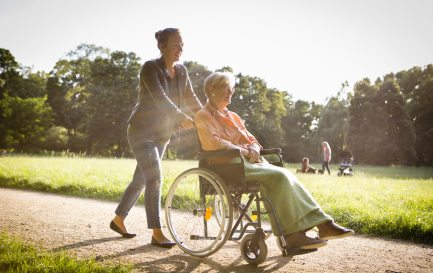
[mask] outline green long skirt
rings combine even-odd
[[[244,159],[246,181],[257,181],[260,186],[260,193],[262,198],[266,198],[270,200],[275,211],[275,215],[279,222],[281,230],[284,235],[311,228],[319,224],[333,219],[323,211],[313,197],[308,191],[289,170],[267,163],[250,163]],[[273,232],[276,237],[281,235],[273,218],[270,214],[270,221]],[[265,206],[270,213],[269,208],[265,201]]]

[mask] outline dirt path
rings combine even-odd
[[[168,250],[160,249],[149,244],[151,233],[146,228],[144,208],[140,205],[133,208],[127,221],[129,229],[139,234],[135,239],[122,239],[107,227],[117,203],[25,191],[0,188],[0,231],[6,231],[10,234],[17,235],[24,240],[51,250],[63,249],[79,257],[97,256],[103,260],[117,260],[130,262],[142,272],[433,272],[433,247],[394,240],[388,240],[363,236],[357,236],[329,242],[327,247],[306,255],[291,257],[282,257],[273,237],[266,241],[269,249],[267,260],[258,267],[249,266],[241,257],[238,243],[228,242],[223,248],[208,258],[196,258],[183,253],[178,247]]]

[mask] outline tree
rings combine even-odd
[[[351,99],[351,104],[349,109],[350,115],[349,144],[358,162],[363,163],[387,165],[390,164],[405,164],[414,162],[414,131],[408,115],[403,96],[395,80],[390,76],[386,76],[383,81],[376,81],[376,85],[371,85],[368,79],[358,82],[355,86],[354,95]]]
[[[11,83],[15,82],[18,77],[19,79],[19,65],[16,61],[15,58],[9,50],[0,47],[0,100],[7,94],[10,87]]]
[[[41,146],[44,141],[44,138],[48,130],[52,125],[52,111],[48,104],[46,104],[46,98],[29,98],[23,99],[19,97],[15,97],[5,96],[0,102],[0,108],[3,109],[4,121],[5,122],[0,125],[5,133],[2,137],[7,149],[8,148],[12,148],[18,151],[37,151]]]
[[[293,162],[300,162],[304,156],[317,161],[317,147],[319,147],[317,135],[317,125],[322,108],[322,106],[314,103],[302,100],[298,100],[294,103],[291,102],[291,98],[287,95],[286,103],[287,113],[282,119],[282,126],[284,129],[284,140],[281,145],[283,149],[283,157],[286,161]]]
[[[347,141],[347,136],[349,128],[349,112],[347,107],[349,103],[344,99],[342,99],[338,97],[331,97],[327,104],[324,108],[319,122],[319,126],[318,130],[321,141],[327,141],[332,148],[334,155],[339,155],[343,151],[347,149],[346,145]],[[321,147],[319,144],[317,147]]]
[[[237,73],[236,78],[235,92],[232,98],[232,103],[227,107],[238,113],[245,122],[246,127],[258,138],[258,141],[266,146],[266,138],[262,131],[265,125],[266,119],[265,113],[269,112],[271,104],[267,97],[267,91],[266,83],[261,79],[257,77],[245,76]]]
[[[116,51],[107,58],[98,57],[91,63],[90,68],[91,72],[85,88],[86,97],[85,101],[84,110],[86,114],[85,121],[86,145],[88,153],[95,153],[118,156],[122,156],[129,153],[129,147],[126,136],[127,123],[126,122],[136,101],[138,80],[138,72],[140,68],[139,58],[133,53],[128,53]]]
[[[284,100],[288,99],[285,93],[279,91],[275,89],[268,89],[266,93],[267,99],[270,103],[269,111],[265,112],[265,117],[267,121],[264,125],[262,132],[263,135],[267,136],[263,144],[268,147],[280,147],[285,140],[284,135],[284,130],[282,126],[282,118],[287,114],[286,101]]]
[[[185,67],[186,66],[192,85],[194,91],[197,96],[203,105],[204,104],[206,103],[207,99],[205,95],[203,85],[205,78],[211,74],[212,72],[208,70],[205,66],[201,65],[196,62],[184,62]]]
[[[9,85],[8,96],[15,96],[25,98],[44,97],[46,94],[46,85],[47,77],[44,72],[37,72],[33,73],[30,67],[22,67],[20,70],[19,76],[15,77],[8,81]]]
[[[372,113],[376,113],[377,109],[375,104],[374,97],[377,92],[376,88],[372,86],[369,79],[364,79],[355,84],[353,97],[351,98],[349,110],[350,114],[348,140],[348,145],[352,151],[358,163],[371,163],[375,157],[370,151],[375,150],[378,144],[374,142],[376,138],[375,134],[376,130],[375,121],[377,120]]]
[[[390,77],[384,81],[379,88],[378,103],[383,102],[383,118],[384,122],[383,127],[385,129],[386,141],[382,144],[382,148],[386,154],[385,163],[392,164],[413,164],[416,159],[416,154],[414,149],[415,139],[415,134],[412,122],[411,122],[403,96],[397,83],[394,78]]]
[[[416,139],[415,146],[418,162],[420,164],[432,166],[433,164],[433,148],[431,144],[433,141],[433,65],[429,64],[423,69],[419,67],[414,67],[406,71],[402,71],[396,74],[396,78],[399,85],[404,96],[405,101],[407,105],[408,111],[415,130]]]
[[[27,126],[27,130],[16,126],[28,123],[32,107],[38,107],[35,101],[29,100],[19,100],[14,98],[21,98],[25,99],[38,97],[42,99],[45,95],[45,74],[41,72],[33,73],[29,67],[22,67],[16,62],[14,57],[9,50],[0,48],[0,100],[3,107],[0,108],[0,147],[8,148],[12,146],[22,149],[26,147],[24,138],[25,136],[20,135],[20,131],[29,132],[30,136],[30,143],[38,134],[38,125],[33,126]],[[17,113],[21,108],[26,113]],[[26,120],[19,120],[20,117],[26,118]],[[17,124],[11,124],[12,119]],[[37,113],[40,109],[34,109]],[[31,131],[32,128],[37,131]]]
[[[54,112],[55,124],[67,129],[69,142],[68,146],[71,151],[80,152],[86,151],[85,136],[85,119],[87,116],[85,111],[86,97],[87,95],[85,87],[91,76],[91,66],[95,59],[99,57],[106,58],[109,56],[109,50],[105,48],[94,46],[96,45],[81,44],[76,49],[71,51],[67,54],[67,58],[58,61],[49,76],[46,87],[48,96],[47,100]]]
[[[14,57],[9,50],[0,48],[0,101],[4,99],[7,96],[11,81],[19,77],[18,70],[19,66]],[[6,148],[6,133],[5,128],[6,130],[5,123],[6,123],[5,116],[5,109],[2,107],[0,107],[0,148]]]

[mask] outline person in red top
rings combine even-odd
[[[259,155],[262,147],[254,136],[247,130],[243,121],[235,112],[230,111],[226,108],[231,102],[235,83],[233,75],[229,73],[215,72],[207,77],[204,82],[204,88],[208,101],[202,110],[198,111],[194,120],[203,150],[208,151],[223,149],[238,149],[244,158],[245,175],[246,181],[258,181],[262,198],[268,198],[272,203],[283,234],[280,234],[272,217],[270,220],[273,232],[275,236],[285,235],[289,248],[311,249],[326,246],[326,240],[340,238],[352,235],[354,231],[335,224],[332,218],[324,212],[314,198],[292,173],[285,168],[274,166]],[[317,226],[319,231],[318,238],[312,238],[306,235],[306,230],[310,229]]]
[[[329,162],[331,161],[331,150],[330,146],[328,142],[324,141],[325,142],[322,142],[323,159],[322,166],[322,175],[324,172],[325,167],[327,171],[330,176]]]

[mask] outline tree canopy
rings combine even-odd
[[[433,64],[422,67],[417,67],[385,75],[373,83],[368,79],[362,79],[355,84],[352,90],[348,90],[348,83],[344,82],[341,89],[323,105],[301,100],[294,101],[290,93],[267,86],[265,80],[256,76],[236,74],[236,90],[229,109],[238,113],[244,120],[247,127],[264,147],[282,147],[284,160],[301,163],[302,157],[309,157],[313,163],[321,160],[321,141],[328,141],[335,156],[346,150],[352,151],[357,163],[386,165],[393,164],[412,164],[433,165],[433,75]],[[0,149],[29,152],[36,152],[44,149],[69,151],[110,156],[132,156],[126,137],[126,121],[136,101],[137,95],[138,77],[141,61],[133,52],[114,51],[93,45],[81,44],[56,63],[52,70],[47,73],[43,71],[33,72],[30,68],[20,65],[9,50],[0,48]],[[193,130],[181,132],[182,145],[173,141],[169,148],[169,157],[191,158],[195,156],[197,140]],[[203,104],[207,101],[203,90],[203,81],[212,72],[204,65],[188,60],[186,65],[195,92]],[[224,66],[217,71],[234,71],[230,66]]]

